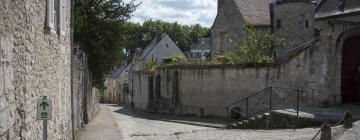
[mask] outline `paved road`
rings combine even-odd
[[[316,135],[318,128],[312,128],[293,130],[225,130],[214,128],[205,127],[183,124],[168,122],[155,119],[149,119],[141,117],[140,116],[129,111],[125,108],[120,106],[109,106],[109,108],[125,140],[179,140],[177,139],[186,140],[310,140],[312,136]]]
[[[165,121],[158,119],[160,115],[147,114],[145,119],[143,114],[139,115],[131,112],[127,109],[121,106],[111,105],[102,105],[99,115],[82,131],[78,140],[156,140],[232,140],[310,140],[320,128],[311,128],[292,130],[225,130],[214,128]],[[358,122],[359,126],[341,133],[335,138],[339,140],[358,139],[360,122]],[[349,133],[354,135],[344,136],[343,134]],[[340,133],[334,127],[334,133]],[[153,115],[152,117],[148,117],[149,115]],[[320,138],[317,136],[316,140]]]
[[[109,107],[105,105],[101,105],[99,113],[92,122],[91,122],[82,130],[80,132],[77,138],[75,139],[80,140],[122,140],[122,136],[120,132],[117,128],[116,123],[113,118],[108,108]]]

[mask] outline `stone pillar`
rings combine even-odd
[[[324,124],[322,128],[321,129],[321,133],[320,140],[331,140],[331,128],[329,124]]]
[[[353,121],[352,118],[352,114],[349,112],[347,112],[344,116],[343,127],[346,128],[352,128],[353,124],[352,125]]]

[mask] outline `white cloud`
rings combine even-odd
[[[217,5],[217,0],[136,0],[137,3],[142,1],[142,3],[137,9],[134,13],[134,15],[131,20],[133,22],[139,22],[141,23],[146,20],[151,19],[157,20],[160,19],[164,21],[172,22],[176,22],[189,25],[196,24],[200,24],[204,26],[210,27],[212,25],[216,15]]]

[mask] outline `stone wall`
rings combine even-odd
[[[315,27],[321,30],[319,39],[314,40],[314,44],[297,47],[295,52],[288,56],[287,61],[274,66],[260,66],[254,67],[232,66],[174,66],[162,68],[151,74],[137,72],[134,77],[134,102],[136,108],[153,112],[186,115],[211,116],[224,117],[226,113],[224,108],[228,105],[263,89],[268,87],[301,88],[308,89],[305,93],[304,98],[311,104],[315,106],[321,106],[342,104],[341,85],[341,66],[342,46],[345,39],[354,36],[360,36],[360,24],[355,22],[337,21],[329,19],[327,20],[318,20]],[[160,80],[156,80],[158,76]],[[174,83],[178,84],[177,87]]]
[[[73,56],[72,54],[73,62],[72,71],[73,75],[72,79],[73,97],[73,119],[74,131],[77,132],[83,125],[87,123],[94,118],[96,114],[99,109],[98,102],[97,90],[96,88],[92,88],[91,79],[91,74],[88,68],[87,59],[87,55],[82,51],[81,50],[79,46],[76,46],[73,50]]]
[[[33,0],[20,1],[6,0],[0,2],[0,102],[0,140],[20,139],[25,140],[37,140],[42,139],[42,121],[36,120],[37,110],[37,100],[43,96],[47,96],[52,100],[53,112],[53,117],[48,123],[48,139],[55,140],[72,139],[72,113],[74,113],[74,119],[76,119],[76,128],[78,128],[81,121],[81,116],[87,114],[89,118],[93,117],[96,111],[92,109],[96,107],[95,91],[89,85],[85,89],[85,93],[90,97],[85,100],[87,103],[74,102],[78,106],[87,105],[87,111],[81,114],[78,107],[73,108],[77,108],[77,112],[73,112],[71,98],[71,60],[70,27],[70,0],[64,0],[66,9],[65,19],[65,35],[49,31],[46,26],[46,0],[41,1]],[[82,98],[82,91],[78,91],[78,96],[74,96],[76,101],[80,101],[75,98]],[[88,85],[91,80],[85,80]],[[77,77],[79,81],[83,78]]]
[[[319,76],[320,77],[319,82],[324,83],[324,91],[332,95],[341,95],[341,81],[342,59],[342,50],[343,44],[346,39],[350,37],[356,36],[360,36],[360,22],[355,22],[337,21],[330,19],[325,19],[323,20],[317,20],[316,24],[316,28],[320,29],[321,33],[320,34],[319,51],[320,55],[317,56],[320,63],[318,64],[322,69]],[[337,99],[341,101],[341,96]]]
[[[286,63],[276,66],[260,66],[256,67],[236,66],[174,66],[161,69],[152,74],[136,73],[134,77],[135,94],[134,99],[135,107],[142,110],[146,110],[151,112],[166,113],[184,115],[212,116],[221,117],[225,117],[226,113],[224,107],[268,87],[279,87],[296,89],[301,88],[307,90],[303,98],[309,105],[320,106],[326,101],[331,104],[335,104],[339,103],[339,94],[330,93],[324,90],[327,83],[322,80],[321,73],[325,70],[321,66],[320,58],[317,56],[322,56],[319,45],[316,44],[298,53]],[[174,82],[178,84],[178,91],[174,91],[175,87]],[[160,95],[157,90],[158,86],[158,82],[160,83]],[[150,89],[149,83],[153,87],[151,92]],[[160,76],[160,81],[155,80]],[[174,79],[178,79],[177,83]]]
[[[71,117],[70,64],[70,1],[65,0],[66,8],[66,35],[62,36],[51,32],[45,28],[46,12],[46,1],[28,0],[24,1],[2,0],[0,3],[0,19],[1,65],[1,81],[2,85],[1,89],[0,126],[0,139],[27,139],[34,140],[41,139],[42,135],[42,121],[36,121],[36,101],[42,96],[46,96],[53,101],[53,118],[49,122],[49,139],[71,139]]]

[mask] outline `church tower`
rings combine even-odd
[[[315,38],[315,30],[314,26],[315,22],[314,17],[315,13],[316,3],[312,2],[312,0],[277,0],[277,2],[272,5],[273,14],[272,25],[273,30],[275,36],[279,38],[284,40],[288,47],[289,48],[285,48],[279,44],[275,44],[277,50],[275,50],[277,58],[280,58],[286,55],[288,51],[294,47],[298,46]]]

